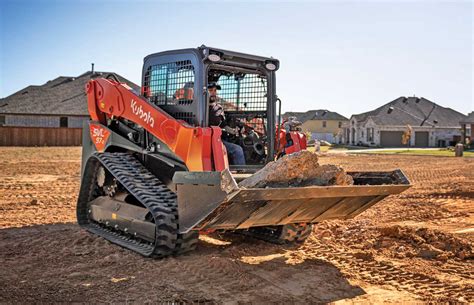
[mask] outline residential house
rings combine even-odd
[[[351,116],[349,123],[344,128],[344,141],[346,144],[381,147],[401,147],[405,146],[420,147],[444,147],[450,145],[454,145],[461,141],[461,126],[460,122],[465,120],[467,116],[450,108],[443,107],[425,98],[409,97],[400,97],[374,110],[367,112]],[[408,143],[404,144],[402,140],[404,133],[410,129],[411,135]]]
[[[89,120],[85,86],[90,79],[107,76],[110,72],[97,72],[89,71],[76,77],[60,76],[39,86],[33,85],[27,87],[0,100],[0,146],[41,146],[46,145],[50,146],[65,145],[81,145],[83,122]],[[132,82],[120,76],[116,75],[121,82],[124,82],[139,93],[140,87]]]
[[[342,126],[349,120],[337,112],[333,112],[328,110],[321,109],[319,110],[310,110],[306,112],[287,112],[282,115],[283,119],[293,116],[302,123],[301,127],[302,131],[311,133],[311,139],[325,140],[331,143],[340,143],[342,139]]]
[[[471,147],[473,147],[474,141],[473,142],[474,124],[474,111],[472,111],[472,112],[468,114],[467,118],[460,122],[462,133],[462,138],[461,142],[465,144],[467,144]]]

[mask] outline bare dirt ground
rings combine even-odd
[[[187,255],[158,260],[146,259],[85,232],[75,224],[75,206],[80,180],[80,148],[0,148],[0,303],[76,301],[81,302],[152,302],[175,301],[213,303],[280,303],[284,302],[337,303],[366,303],[431,301],[474,302],[474,160],[459,158],[365,155],[327,155],[320,158],[321,164],[339,164],[348,170],[387,170],[402,168],[415,186],[402,194],[389,197],[352,220],[325,222],[316,226],[311,236],[304,244],[295,246],[279,246],[241,236],[216,234],[202,237],[196,251]]]

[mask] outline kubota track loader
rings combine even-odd
[[[163,52],[150,55],[144,59],[141,93],[137,93],[114,77],[91,79],[86,86],[88,106],[91,119],[83,128],[82,180],[77,206],[77,219],[82,227],[115,243],[147,256],[159,257],[186,252],[195,248],[199,233],[215,230],[240,230],[246,234],[276,242],[302,241],[310,234],[312,224],[328,219],[353,217],[389,195],[401,192],[411,185],[401,171],[385,172],[353,172],[354,186],[315,186],[283,188],[247,189],[239,188],[236,181],[238,175],[253,173],[278,156],[306,149],[306,137],[297,131],[289,131],[279,127],[276,121],[277,104],[275,73],[279,67],[279,61],[273,58],[262,57],[202,46],[198,48]],[[223,132],[221,128],[208,125],[209,96],[206,86],[211,82],[217,82],[222,89],[219,94],[222,99],[227,125],[239,131],[233,134]],[[243,147],[246,166],[229,165],[222,138]]]

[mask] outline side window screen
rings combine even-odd
[[[145,76],[145,82],[144,95],[157,105],[187,105],[192,103],[194,98],[194,68],[190,60],[181,61],[156,65],[150,66]]]

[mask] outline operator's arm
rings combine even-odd
[[[209,108],[209,125],[212,126],[220,126],[222,127],[225,123],[225,117],[224,110],[221,104],[216,101],[217,102],[210,103]]]
[[[229,126],[225,118],[225,114],[221,103],[222,99],[218,98],[215,102],[212,102],[209,106],[209,125],[212,126],[216,126],[220,127],[226,132],[233,135],[237,135],[239,133],[238,132],[237,128],[233,128]]]

